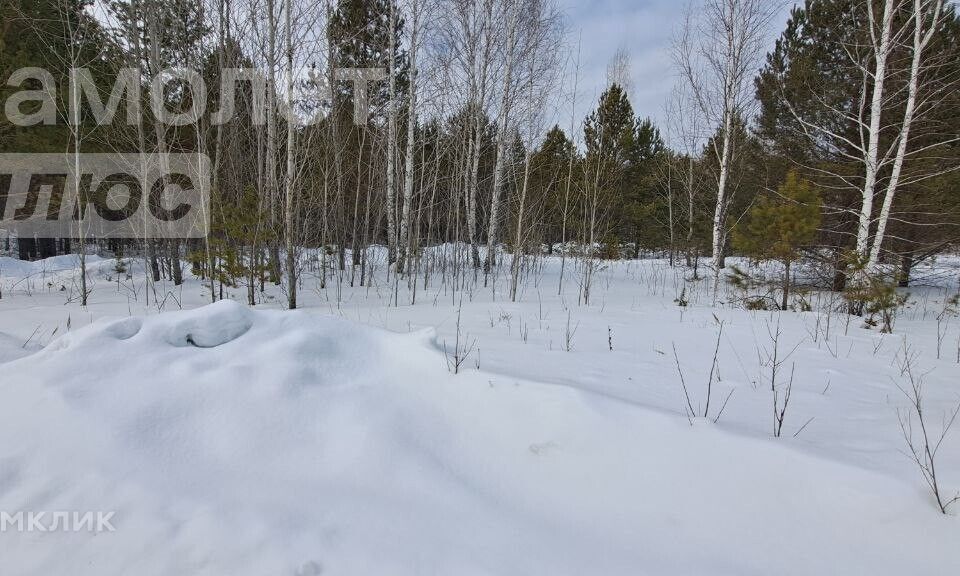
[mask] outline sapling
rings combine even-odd
[[[765,360],[761,360],[761,364],[770,367],[770,384],[773,395],[773,431],[775,437],[780,437],[792,392],[795,368],[795,363],[792,364],[790,377],[785,386],[778,381],[781,368],[785,363],[796,351],[802,342],[798,342],[788,354],[781,356],[779,347],[782,334],[779,315],[778,314],[776,327],[772,328],[768,321],[767,326],[767,331],[771,347],[763,349],[766,356]],[[758,357],[762,357],[758,347]]]
[[[571,326],[571,313],[568,308],[568,312],[564,336],[564,348],[566,352],[571,352],[573,348],[573,339],[579,326],[579,320],[575,325]]]
[[[448,352],[445,340],[443,346],[445,355],[447,359],[448,370],[452,371],[455,375],[459,373],[460,368],[474,350],[476,343],[476,339],[470,340],[468,335],[462,335],[461,325],[462,297],[457,311],[456,332],[454,347],[452,352]]]
[[[928,420],[924,398],[924,374],[917,374],[914,367],[916,357],[912,352],[905,341],[901,353],[898,357],[902,376],[906,379],[906,386],[896,385],[909,402],[908,408],[897,408],[898,421],[907,449],[906,454],[915,463],[932,494],[941,513],[946,514],[951,506],[960,500],[960,492],[953,496],[945,495],[939,479],[936,466],[938,453],[945,438],[955,423],[960,412],[960,403],[945,413],[939,434],[934,433]]]
[[[680,379],[681,385],[686,401],[687,407],[686,414],[689,419],[695,414],[687,387],[685,383],[685,379],[682,370],[676,347],[674,342],[672,345],[675,360]]]
[[[943,308],[936,316],[937,324],[937,359],[941,359],[941,349],[946,336],[951,317],[956,311],[958,298],[956,295],[951,298],[945,300]]]
[[[783,391],[783,396],[781,401],[780,394],[780,388],[774,382],[773,392],[774,437],[779,437],[781,436],[786,413],[791,396],[795,370],[795,363],[792,363],[790,377]]]
[[[706,388],[706,400],[702,413],[694,409],[688,388],[687,387],[675,343],[671,344],[677,369],[680,379],[681,386],[686,402],[686,414],[689,420],[695,417],[710,418],[710,407],[712,395],[712,387],[715,375],[719,383],[719,373],[717,369],[719,348],[723,332],[724,322],[714,317],[719,326],[716,344],[710,372]],[[714,423],[718,422],[735,389],[731,389],[726,396],[719,410],[713,420]]]
[[[713,318],[718,321],[719,327],[715,350],[708,379],[707,390],[707,397],[704,412],[704,417],[707,417],[709,413],[710,402],[712,393],[712,385],[717,366],[717,362],[720,343],[723,331],[724,322],[717,320],[716,316]]]

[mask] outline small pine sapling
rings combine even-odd
[[[791,265],[799,259],[801,248],[813,241],[820,223],[821,203],[818,192],[810,182],[802,178],[792,169],[774,195],[759,197],[747,215],[747,224],[734,229],[733,244],[736,249],[757,260],[777,260],[783,265],[783,275],[781,283],[781,297],[779,308],[784,311],[788,308],[791,283]]]

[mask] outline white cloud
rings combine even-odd
[[[607,65],[619,47],[624,46],[631,56],[633,85],[631,102],[637,115],[651,117],[662,130],[664,123],[664,106],[676,81],[671,58],[671,46],[674,35],[681,25],[688,2],[683,0],[559,0],[568,17],[570,42],[575,52],[578,35],[581,39],[581,61],[578,115],[582,116],[592,110],[605,87]],[[771,47],[789,13],[789,5],[784,5],[778,17],[771,26],[770,37]]]

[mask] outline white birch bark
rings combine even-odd
[[[731,154],[730,149],[732,137],[732,119],[729,111],[724,122],[722,145],[718,155],[719,163],[719,173],[716,203],[712,226],[712,265],[714,269],[715,278],[718,278],[724,245],[724,219],[727,201],[726,192]]]
[[[487,241],[487,252],[484,264],[484,271],[486,275],[495,263],[495,253],[499,223],[500,200],[503,193],[504,183],[504,173],[507,156],[509,121],[511,102],[511,90],[516,30],[520,0],[514,0],[508,25],[506,64],[504,75],[501,99],[500,120],[497,135],[497,147],[493,179],[493,187],[489,217]]]
[[[405,166],[402,210],[400,223],[399,246],[397,265],[398,272],[402,272],[406,263],[405,261],[410,244],[409,230],[410,214],[414,187],[415,143],[417,116],[417,55],[420,18],[420,7],[418,1],[414,0],[411,7],[411,42],[409,50],[410,72],[410,79],[407,121],[407,136],[405,148]]]
[[[561,217],[561,264],[558,285],[558,295],[562,295],[566,261],[567,230],[570,194],[573,176],[574,160],[576,156],[575,148],[569,152],[568,170],[564,193],[563,209]],[[571,99],[569,136],[573,142],[575,127],[577,91],[578,87],[580,70],[580,55],[582,42],[578,37],[578,44],[576,60],[574,71],[573,89]]]
[[[275,234],[275,228],[276,208],[279,196],[277,168],[276,92],[277,82],[276,74],[277,58],[276,54],[277,32],[277,19],[275,9],[275,0],[266,0],[268,36],[267,45],[267,67],[268,79],[265,104],[266,108],[267,133],[265,158],[266,170],[266,187],[265,202],[269,225]],[[270,258],[271,275],[274,281],[279,283],[279,258],[274,249],[276,241],[271,239]]]
[[[879,41],[874,40],[875,60],[873,75],[874,82],[872,91],[870,117],[868,128],[868,140],[865,157],[865,178],[862,193],[862,200],[857,232],[856,249],[858,257],[866,259],[869,246],[869,231],[873,209],[873,204],[878,172],[879,141],[887,62],[891,49],[891,30],[896,0],[885,0]],[[871,2],[867,2],[869,22],[872,35],[875,29],[876,17]]]
[[[877,266],[890,212],[900,179],[909,141],[909,137],[915,113],[923,53],[931,40],[939,24],[942,4],[941,0],[913,0],[913,15],[914,29],[910,75],[908,87],[908,95],[890,179],[887,186],[877,222],[877,227],[867,265],[867,270],[873,271]],[[933,6],[928,29],[924,31],[927,24],[929,4]]]
[[[284,221],[288,295],[288,309],[297,309],[297,277],[294,238],[294,190],[295,168],[294,156],[296,116],[293,105],[293,50],[291,24],[291,0],[286,0],[285,17],[286,81],[287,123]]]
[[[395,100],[396,96],[395,67],[395,0],[390,0],[389,47],[388,53],[389,85],[388,124],[387,136],[386,187],[385,197],[386,203],[388,254],[389,262],[395,262],[397,245],[395,204],[396,140],[397,129],[396,124],[396,109]]]
[[[471,255],[474,268],[480,268],[480,259],[476,236],[477,220],[476,209],[479,180],[479,165],[481,153],[482,131],[482,116],[487,100],[487,77],[492,41],[493,0],[484,0],[483,20],[478,41],[482,40],[484,47],[480,62],[479,83],[471,104],[475,107],[472,111],[473,125],[469,179],[465,192],[466,196],[465,205],[467,212],[467,224]],[[471,62],[471,75],[476,73],[475,64]],[[475,81],[471,76],[471,88],[475,88]]]

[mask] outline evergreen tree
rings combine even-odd
[[[370,114],[366,125],[356,126],[353,117],[354,101],[353,84],[343,79],[333,79],[330,115],[316,129],[320,136],[316,139],[326,157],[327,181],[333,183],[335,205],[330,205],[340,216],[336,218],[328,218],[324,229],[330,228],[328,236],[338,247],[341,269],[344,264],[345,246],[352,245],[354,264],[358,264],[363,238],[372,241],[386,239],[377,224],[372,238],[355,224],[347,227],[348,212],[355,212],[374,201],[375,190],[383,185],[379,174],[363,168],[375,162],[375,152],[385,140],[389,98],[389,78],[367,85],[367,94]],[[327,26],[331,62],[334,69],[371,68],[390,70],[391,0],[340,0],[332,11]],[[396,110],[401,109],[400,103],[407,92],[408,68],[406,53],[400,46],[405,22],[394,7],[393,40],[396,96],[393,105]],[[377,210],[377,218],[382,217],[386,210]],[[403,148],[398,140],[395,152]],[[399,127],[396,132],[402,135],[406,131]],[[335,223],[341,224],[337,230],[332,229]],[[312,187],[318,191],[322,185],[318,184]]]
[[[552,253],[554,243],[562,241],[562,231],[565,217],[568,229],[573,229],[572,218],[580,213],[576,208],[579,195],[575,193],[580,185],[579,180],[567,190],[568,174],[572,158],[576,163],[576,147],[559,126],[555,126],[549,130],[540,146],[534,153],[531,160],[530,190],[539,196],[539,200],[534,199],[533,204],[542,206],[542,216],[536,220],[540,229],[539,234],[547,246],[548,252]],[[574,177],[580,172],[574,166]]]
[[[41,124],[24,127],[14,125],[6,115],[0,115],[0,152],[65,152],[71,145],[70,130],[67,124],[69,105],[69,81],[71,65],[87,67],[102,93],[112,88],[116,67],[116,52],[98,21],[87,12],[93,0],[0,0],[0,11],[3,15],[0,25],[0,102],[6,102],[11,95],[22,90],[38,90],[42,88],[37,80],[28,80],[18,87],[8,85],[7,80],[13,72],[21,68],[38,67],[49,72],[53,78],[57,111],[56,125]],[[103,150],[103,140],[87,140],[88,146],[83,152],[94,152]],[[20,108],[21,113],[30,113],[39,110],[39,104],[29,103]],[[85,137],[96,129],[93,125],[82,127]],[[86,125],[89,119],[85,114],[82,119]]]
[[[792,10],[790,19],[756,80],[756,94],[761,107],[756,130],[769,152],[796,166],[823,191],[824,213],[818,244],[830,250],[829,263],[833,268],[832,289],[844,290],[858,224],[857,215],[863,203],[861,196],[865,176],[863,118],[869,118],[873,80],[863,67],[869,70],[874,56],[866,2],[854,0],[808,0]],[[926,53],[935,54],[935,64],[926,66],[922,80],[927,91],[923,122],[914,122],[909,139],[911,151],[903,171],[912,175],[900,187],[887,230],[888,247],[903,258],[903,267],[909,269],[915,256],[950,244],[942,240],[946,230],[954,240],[960,232],[934,209],[938,178],[921,184],[926,175],[954,170],[958,152],[953,144],[944,145],[944,135],[960,132],[960,117],[956,113],[960,100],[953,84],[960,73],[960,21],[952,5],[945,5],[943,21]],[[885,80],[882,120],[878,134],[879,150],[894,150],[904,112],[911,55],[909,41],[903,40],[893,47]],[[904,2],[893,16],[892,29],[912,35],[912,2]],[[889,153],[880,166],[875,201],[879,200],[891,172]],[[926,231],[939,224],[939,233],[932,243]],[[883,6],[874,5],[879,14]]]
[[[637,123],[633,144],[634,148],[628,172],[628,181],[625,187],[621,208],[623,221],[623,238],[632,238],[634,246],[633,258],[639,258],[642,246],[655,247],[664,245],[664,227],[654,225],[657,213],[662,207],[662,203],[656,192],[656,164],[667,149],[658,129],[649,118]]]
[[[820,201],[818,193],[810,182],[799,177],[796,171],[791,170],[775,195],[760,196],[749,211],[747,225],[735,228],[733,238],[734,248],[753,258],[761,260],[768,259],[779,261],[783,266],[781,310],[787,309],[791,283],[791,265],[800,257],[800,249],[813,241],[820,221]]]
[[[390,0],[339,0],[331,15],[327,30],[333,52],[333,63],[336,68],[379,68],[389,71],[390,63],[389,45],[390,41]],[[395,7],[394,41],[395,51],[394,57],[395,81],[398,95],[406,94],[409,67],[406,50],[401,48],[404,25],[404,20]],[[381,111],[388,99],[388,81],[384,80],[367,86],[372,111]],[[336,101],[352,114],[353,102],[353,84],[345,81],[336,83]]]
[[[584,122],[584,131],[586,150],[584,162],[584,239],[588,245],[602,240],[605,245],[605,256],[615,256],[619,254],[622,213],[623,196],[628,183],[630,168],[638,163],[639,157],[637,143],[638,124],[625,91],[615,82],[601,95],[597,108],[588,115]]]
[[[97,89],[103,94],[112,88],[118,63],[117,52],[99,22],[88,12],[93,0],[0,0],[0,88],[0,102],[6,103],[10,96],[22,90],[52,89],[56,115],[54,124],[41,123],[31,126],[17,126],[4,114],[0,114],[0,152],[25,153],[101,152],[111,150],[112,128],[98,126],[85,107],[81,108],[79,125],[74,129],[68,124],[70,105],[69,91],[71,67],[82,67],[88,70]],[[17,243],[21,257],[40,258],[70,251],[70,238],[20,238]],[[27,79],[18,86],[10,86],[7,81],[15,70],[30,67],[39,68],[51,74],[52,85],[45,86],[35,78]],[[41,102],[25,102],[18,107],[21,113],[30,114],[40,110]]]

